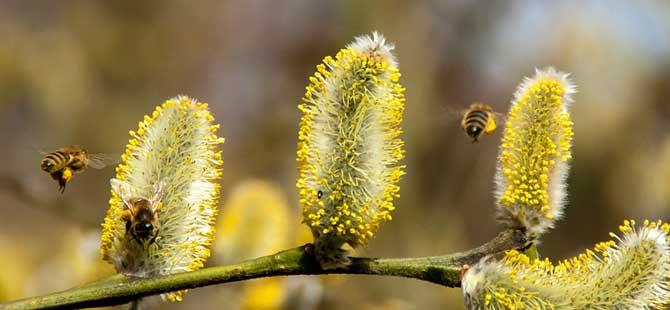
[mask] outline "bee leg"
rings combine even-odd
[[[130,232],[133,239],[140,245],[142,245],[142,243],[139,238],[135,235],[135,233],[131,230]]]
[[[156,232],[152,238],[149,243],[149,245],[153,244],[156,240],[159,232],[159,229],[157,229]]]
[[[534,245],[532,241],[529,242],[522,247],[517,250],[519,251],[525,251],[529,249]]]
[[[61,171],[59,179],[58,179],[60,187],[59,189],[61,194],[64,193],[65,187],[67,183],[73,176],[73,170],[69,168],[65,168],[65,169]]]
[[[59,191],[62,195],[64,193],[67,181],[66,181],[62,179],[60,179],[59,182]]]
[[[131,233],[131,223],[128,219],[126,222],[126,234]]]
[[[65,168],[62,173],[62,177],[61,177],[65,182],[69,181],[72,177],[74,173],[72,169],[68,168]]]

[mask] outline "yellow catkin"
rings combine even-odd
[[[0,302],[4,302],[29,296],[43,293],[45,291],[34,292],[30,290],[30,286],[26,289],[28,275],[34,272],[30,259],[29,252],[25,251],[24,244],[27,248],[27,243],[21,242],[17,239],[0,232],[0,261],[3,265],[0,274]],[[49,270],[48,276],[53,275],[54,270]],[[39,280],[44,281],[44,273]]]
[[[117,193],[113,189],[109,209],[103,224],[101,251],[103,259],[113,264],[118,272],[134,277],[148,277],[196,270],[201,268],[210,254],[210,245],[213,240],[220,186],[218,182],[221,176],[222,156],[217,146],[224,141],[215,134],[219,125],[212,125],[213,119],[206,104],[184,96],[178,96],[157,107],[153,113],[144,117],[137,130],[130,132],[131,138],[122,157],[122,162],[116,169],[116,181],[126,184],[134,197],[150,198],[157,184],[162,184],[162,207],[158,213],[158,234],[154,243],[141,245],[126,232],[126,222],[120,217],[126,207]],[[163,296],[172,301],[181,301],[182,291]]]
[[[214,244],[216,258],[225,263],[233,263],[262,256],[269,255],[285,249],[292,245],[294,238],[292,228],[297,226],[297,219],[288,205],[286,198],[278,186],[270,182],[259,180],[248,180],[237,185],[232,189],[223,207],[225,211],[221,216],[217,225],[217,239]],[[280,278],[266,278],[243,283],[241,291],[241,308],[247,310],[264,310],[281,309],[287,295],[286,279]]]
[[[556,220],[562,216],[565,196],[565,181],[568,171],[568,162],[571,158],[571,145],[573,133],[568,107],[572,103],[571,95],[575,92],[575,88],[570,81],[567,74],[550,69],[538,70],[533,78],[525,79],[516,92],[507,119],[501,146],[496,178],[496,191],[499,218],[510,226],[526,228],[533,238],[553,227]]]
[[[245,284],[242,290],[241,297],[242,302],[241,309],[246,310],[280,310],[286,297],[286,290],[284,282],[285,279],[275,278],[263,279],[255,280]]]
[[[327,56],[317,67],[317,71],[311,78],[300,108],[303,114],[300,124],[297,157],[299,168],[299,178],[297,182],[303,213],[303,222],[310,227],[315,238],[316,253],[323,267],[333,267],[346,262],[346,255],[339,250],[345,242],[352,246],[365,245],[378,229],[381,222],[391,220],[391,213],[394,209],[393,201],[399,194],[398,182],[403,173],[404,166],[398,163],[404,157],[403,142],[400,138],[404,103],[403,87],[398,83],[400,76],[395,58],[391,53],[393,46],[386,43],[383,36],[373,32],[372,36],[359,37],[334,57]]]
[[[223,263],[233,263],[266,255],[283,250],[292,245],[292,228],[295,224],[295,220],[290,209],[286,198],[277,185],[270,182],[255,179],[245,181],[234,187],[224,204],[225,212],[220,216],[217,226],[217,239],[214,245],[215,253]]]
[[[486,258],[466,272],[462,282],[463,291],[467,307],[472,310],[498,309],[659,309],[670,302],[670,225],[659,220],[655,222],[644,221],[639,229],[633,221],[626,221],[619,227],[622,237],[613,234],[615,240],[598,243],[593,250],[589,250],[575,257],[553,264],[548,259],[540,260],[531,260],[525,255],[515,251],[508,252],[502,261],[494,261],[490,258]]]

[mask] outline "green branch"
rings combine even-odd
[[[206,268],[196,271],[145,279],[131,279],[121,275],[117,275],[79,287],[43,296],[29,298],[5,304],[0,304],[0,309],[25,309],[80,308],[118,305],[128,303],[141,297],[180,290],[264,277],[296,275],[351,274],[394,276],[418,279],[450,287],[460,287],[460,271],[464,264],[473,264],[486,255],[497,254],[507,250],[522,248],[526,245],[525,233],[519,230],[506,230],[484,245],[468,251],[440,256],[416,258],[379,259],[373,258],[352,258],[352,264],[346,267],[332,270],[322,270],[311,253],[310,244],[236,264]]]

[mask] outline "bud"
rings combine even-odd
[[[623,235],[621,238],[611,233],[616,240],[599,243],[591,250],[555,265],[547,260],[531,260],[525,255],[515,251],[508,252],[503,260],[498,262],[489,258],[483,260],[465,273],[462,282],[462,288],[468,309],[659,309],[670,302],[670,225],[660,221],[654,222],[645,221],[641,228],[636,228],[634,221],[626,221],[619,228]]]
[[[348,262],[345,251],[340,248],[346,243],[354,247],[365,245],[378,229],[381,222],[391,220],[391,213],[394,209],[393,199],[399,196],[398,182],[403,173],[404,166],[399,164],[404,155],[400,128],[404,107],[404,89],[398,82],[400,75],[395,58],[391,52],[394,47],[386,42],[383,36],[375,32],[370,36],[361,36],[337,54],[335,58],[328,56],[317,67],[317,71],[310,79],[303,102],[299,107],[303,114],[300,124],[297,158],[299,165],[299,178],[297,182],[303,213],[303,220],[311,229],[315,239],[315,253],[323,268],[333,268]]]
[[[562,216],[566,190],[565,180],[569,169],[568,162],[571,158],[571,145],[573,133],[568,107],[572,102],[571,96],[576,92],[575,87],[568,78],[568,74],[559,72],[552,68],[537,71],[533,78],[524,80],[515,94],[508,116],[502,142],[496,176],[496,194],[499,218],[509,226],[527,229],[531,237],[537,237],[554,226],[555,221]]]
[[[213,238],[220,187],[217,183],[222,173],[221,168],[222,163],[221,152],[217,150],[217,145],[223,143],[223,139],[216,136],[217,125],[212,125],[213,118],[205,104],[184,96],[178,96],[163,103],[149,116],[145,116],[136,132],[130,131],[131,138],[122,157],[122,162],[116,169],[116,179],[112,179],[113,190],[109,209],[103,224],[101,251],[103,259],[113,264],[118,272],[135,277],[151,277],[200,269],[210,254],[209,248]],[[135,210],[128,211],[137,200],[150,204],[156,216],[146,238],[131,225],[142,218]],[[182,299],[181,291],[164,296],[174,302]]]

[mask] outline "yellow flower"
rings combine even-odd
[[[215,258],[219,256],[224,263],[231,263],[271,254],[287,248],[294,245],[296,239],[303,240],[307,237],[311,238],[311,232],[305,227],[297,224],[298,219],[289,207],[286,198],[278,186],[272,183],[260,180],[248,180],[234,187],[223,207],[225,211],[220,218],[217,227],[217,239],[214,244]],[[264,310],[290,308],[295,304],[309,303],[311,299],[318,298],[320,284],[316,278],[309,281],[301,281],[301,277],[294,278],[265,278],[243,283],[240,294],[240,308],[250,310]],[[301,241],[300,245],[309,241]],[[313,291],[317,289],[316,297]]]
[[[658,308],[670,302],[670,224],[645,221],[640,229],[636,228],[635,221],[626,221],[620,228],[622,238],[612,234],[616,240],[598,243],[594,249],[554,265],[548,260],[531,260],[525,255],[515,251],[509,251],[503,261],[497,262],[488,257],[467,271],[462,281],[462,288],[469,309],[651,309]]]
[[[231,263],[271,254],[285,249],[291,244],[292,234],[291,230],[296,221],[281,190],[274,184],[259,180],[250,180],[237,185],[231,192],[224,206],[225,211],[221,216],[217,228],[217,239],[214,244],[216,254],[222,257],[223,263]]]
[[[200,269],[210,254],[209,247],[213,239],[220,185],[217,183],[222,173],[221,168],[222,163],[221,152],[216,150],[218,144],[223,143],[223,139],[216,136],[217,125],[212,125],[213,118],[205,104],[184,96],[179,96],[165,102],[140,122],[137,131],[130,131],[131,138],[122,157],[122,162],[116,169],[116,179],[112,180],[113,189],[109,209],[103,225],[101,252],[103,259],[113,264],[118,272],[137,277],[149,277]],[[156,211],[158,219],[152,231],[157,238],[150,240],[137,238],[127,230],[123,214],[128,208],[128,198],[144,198],[161,207]],[[169,300],[182,300],[179,292],[166,295]]]
[[[404,166],[399,164],[404,155],[400,126],[404,108],[404,89],[398,82],[400,75],[395,58],[391,53],[393,46],[387,43],[382,35],[373,32],[372,36],[360,36],[333,58],[328,56],[317,67],[317,71],[310,79],[303,102],[299,107],[303,114],[300,124],[297,158],[299,165],[299,178],[297,182],[303,213],[303,222],[310,227],[315,238],[316,254],[323,268],[331,268],[346,262],[346,253],[342,253],[341,246],[347,243],[352,246],[365,245],[378,229],[381,222],[391,220],[391,213],[394,209],[393,201],[399,194],[398,182],[403,173]]]
[[[27,293],[32,293],[29,287],[26,291],[27,277],[32,271],[28,253],[22,246],[26,243],[14,241],[18,238],[13,238],[0,232],[0,262],[2,262],[2,270],[0,273],[0,302],[3,302],[29,296]],[[40,291],[35,294],[43,293],[45,291]],[[40,279],[44,282],[44,277]]]
[[[242,304],[241,308],[245,310],[278,310],[282,308],[286,293],[283,279],[277,278],[269,278],[265,279],[261,279],[245,283],[242,293]]]
[[[533,78],[524,80],[515,94],[508,116],[502,141],[496,177],[496,190],[499,218],[511,226],[527,229],[531,237],[537,237],[554,226],[555,221],[562,216],[565,197],[565,179],[568,173],[568,162],[571,158],[571,145],[573,133],[568,107],[572,100],[571,95],[575,93],[575,87],[570,81],[567,74],[549,68],[544,70],[538,70]]]

